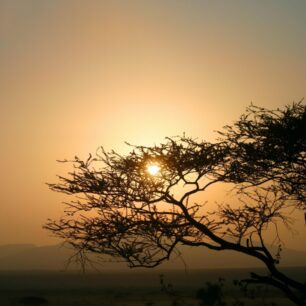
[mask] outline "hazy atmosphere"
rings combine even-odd
[[[49,190],[45,183],[56,181],[56,174],[65,173],[69,167],[56,163],[57,159],[72,158],[76,155],[84,158],[102,145],[108,150],[114,149],[123,154],[130,149],[123,142],[144,145],[160,144],[166,136],[186,135],[212,141],[217,135],[213,132],[237,119],[250,103],[269,108],[277,108],[302,99],[306,92],[306,2],[301,0],[291,1],[278,0],[270,1],[155,1],[76,1],[0,0],[0,115],[1,167],[0,244],[32,243],[39,245],[48,245],[58,243],[42,226],[48,218],[58,218],[63,212],[63,206],[59,204],[66,199],[63,195]],[[298,232],[283,237],[287,247],[306,251],[304,218],[303,214],[296,214]]]

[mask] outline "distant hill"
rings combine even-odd
[[[0,246],[0,270],[50,270],[59,271],[67,269],[67,260],[75,253],[71,249],[64,246],[57,245],[43,246],[36,246],[32,244],[19,244],[17,245],[4,245]],[[231,251],[223,251],[219,252],[201,248],[182,247],[181,250],[182,255],[165,263],[160,267],[168,269],[185,268],[185,264],[189,269],[226,268],[237,268],[260,267],[262,266],[259,261],[248,256]],[[306,252],[284,249],[281,255],[281,266],[287,267],[294,266],[306,266]],[[126,270],[128,269],[124,263],[111,263],[107,261],[99,265],[99,269],[105,269]],[[68,269],[79,269],[80,267],[77,263],[73,262],[69,265]]]
[[[258,260],[247,255],[243,254],[233,251],[215,251],[207,249],[201,248],[189,248],[184,247],[182,250],[183,256],[185,260],[191,267],[200,268],[237,268],[260,267],[264,266]],[[301,266],[306,266],[306,252],[289,249],[284,249],[281,253],[281,257],[280,266],[286,267]]]
[[[6,245],[0,246],[0,270],[33,270],[31,269],[40,270],[59,270],[63,269],[68,258],[72,255],[72,251],[66,248],[55,245],[45,246],[39,247],[34,245],[26,244],[24,245]]]
[[[29,250],[36,248],[37,247],[33,244],[12,244],[8,245],[0,245],[0,258],[6,257],[9,256],[14,256],[14,255],[24,251]]]

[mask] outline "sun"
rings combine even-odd
[[[154,176],[158,174],[160,170],[160,167],[156,164],[149,164],[147,167],[147,171],[150,175]]]

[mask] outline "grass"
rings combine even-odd
[[[200,302],[196,297],[197,290],[206,286],[206,282],[217,283],[220,276],[226,279],[225,283],[222,289],[227,306],[237,305],[238,300],[242,301],[247,306],[288,306],[293,305],[277,291],[269,287],[254,287],[250,293],[254,298],[245,298],[239,288],[233,285],[233,279],[240,279],[246,276],[248,270],[231,270],[222,269],[218,270],[209,270],[187,271],[187,275],[184,271],[162,271],[158,270],[140,271],[134,270],[129,273],[111,272],[105,272],[98,274],[82,274],[67,272],[63,273],[47,272],[0,272],[0,306],[20,306],[19,301],[22,297],[29,296],[45,297],[48,301],[48,306],[173,306],[198,306]],[[162,290],[160,283],[160,274],[164,275],[164,285],[173,284],[173,291]],[[290,271],[298,278],[305,274],[305,268]]]

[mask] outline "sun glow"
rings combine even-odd
[[[154,176],[158,174],[160,170],[160,167],[156,164],[149,164],[147,167],[147,171],[150,175]]]

